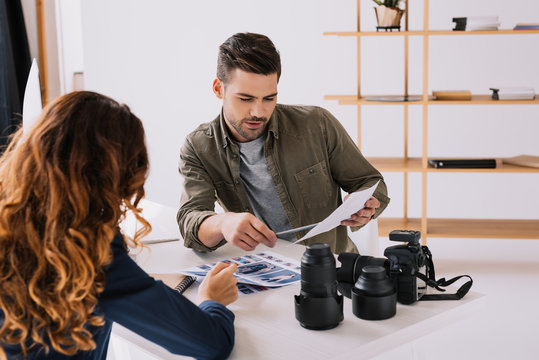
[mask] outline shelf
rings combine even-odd
[[[539,168],[519,166],[516,165],[504,164],[501,159],[497,159],[496,168],[442,168],[444,169],[429,167],[422,168],[422,158],[408,158],[407,160],[401,157],[368,157],[367,160],[377,169],[381,172],[401,172],[405,173],[412,172],[428,172],[432,173],[441,172],[481,173],[539,173]],[[463,159],[465,158],[458,157],[458,159]]]
[[[501,157],[500,159],[496,159],[496,168],[437,168],[429,167],[425,170],[428,172],[458,172],[491,173],[539,173],[539,168],[521,166],[508,164],[503,164]]]
[[[427,204],[429,196],[427,189],[428,178],[441,177],[448,173],[463,174],[469,173],[490,174],[494,173],[539,174],[539,168],[504,164],[501,158],[496,159],[496,168],[435,168],[428,165],[428,158],[442,158],[429,155],[429,111],[432,106],[443,105],[455,106],[478,105],[482,106],[501,105],[539,105],[539,96],[532,100],[494,100],[486,83],[482,94],[472,95],[470,100],[436,100],[432,93],[432,86],[429,82],[429,65],[432,50],[429,50],[432,37],[441,36],[441,41],[446,36],[473,36],[466,39],[475,43],[483,36],[498,35],[502,36],[513,35],[524,35],[534,39],[539,33],[539,29],[519,30],[508,29],[481,31],[432,30],[428,28],[429,6],[426,0],[423,10],[424,30],[404,31],[361,31],[324,32],[323,35],[348,37],[355,41],[357,46],[357,93],[353,95],[326,95],[324,100],[336,100],[339,105],[353,105],[357,106],[358,146],[361,150],[362,128],[362,116],[361,107],[371,105],[381,106],[398,105],[403,111],[403,131],[404,157],[370,157],[366,159],[382,173],[403,173],[403,218],[378,218],[379,232],[381,236],[388,236],[391,231],[397,229],[418,230],[422,232],[422,239],[425,244],[429,237],[466,238],[539,239],[539,219],[528,220],[460,219],[450,219],[428,218]],[[361,77],[362,67],[360,54],[362,37],[396,37],[404,41],[403,65],[404,69],[404,86],[401,94],[363,94],[361,90]],[[422,87],[419,95],[409,94],[409,67],[410,37],[423,41]],[[414,129],[421,137],[421,150],[417,157],[408,157],[409,145],[409,105],[422,110],[421,129]],[[408,174],[421,174],[421,196],[412,201],[421,207],[421,215],[417,218],[408,218],[409,194]],[[357,13],[357,29],[360,29],[360,8],[358,0]],[[402,101],[404,94],[420,100],[414,101]],[[463,157],[454,157],[454,159],[466,159]],[[402,26],[403,30],[409,26]]]
[[[403,158],[399,157],[370,157],[366,159],[380,172],[419,172],[423,171],[421,158],[410,158],[407,160]]]
[[[395,96],[393,95],[369,95],[358,97],[355,95],[327,95],[323,97],[326,100],[337,100],[340,105],[401,105],[405,104],[414,105],[418,105],[427,103],[429,105],[521,105],[525,104],[534,105],[539,105],[539,95],[533,100],[495,100],[491,98],[491,95],[472,95],[472,100],[435,100],[431,95],[426,102],[422,100],[414,101],[376,101],[366,100],[366,98],[382,96]],[[423,96],[421,95],[409,95],[412,96]]]
[[[423,35],[426,33],[422,31],[403,31],[383,32],[369,31],[367,32],[363,31],[361,32],[324,32],[323,35],[332,36],[391,36],[414,35]]]
[[[525,239],[539,239],[539,220],[514,220],[492,219],[436,219],[427,219],[427,237],[434,237],[471,238],[499,238],[510,239],[514,238]]]
[[[400,36],[405,35],[412,36],[425,35],[429,36],[450,35],[464,36],[469,35],[504,35],[511,34],[509,35],[532,34],[539,34],[539,30],[521,30],[504,29],[500,30],[478,31],[464,31],[442,30],[434,30],[424,31],[420,30],[416,31],[404,31],[382,32],[371,31],[353,32],[324,32],[323,35],[332,36]]]
[[[538,95],[534,100],[496,100],[492,99],[491,95],[472,95],[472,100],[436,100],[432,97],[429,97],[428,104],[439,105],[457,104],[460,105],[511,105],[532,104],[539,105],[539,99]]]
[[[365,98],[385,96],[403,96],[401,95],[386,95],[368,95],[359,97],[356,95],[328,95],[324,96],[324,100],[338,100],[339,105],[399,105],[406,104],[417,105],[425,103],[421,100],[415,101],[376,101],[366,100]],[[422,97],[422,95],[408,95],[411,96],[417,96]]]
[[[440,35],[500,35],[500,34],[504,35],[511,34],[509,35],[528,34],[539,34],[539,30],[520,30],[504,29],[499,30],[479,31],[463,31],[441,30],[431,30],[427,32],[427,35],[435,35],[433,36]]]
[[[427,234],[422,234],[423,239],[429,237],[445,238],[489,238],[512,239],[539,239],[539,220],[472,219],[455,219],[427,218]],[[398,229],[420,230],[421,226],[421,219],[417,218],[409,218],[407,221],[401,218],[378,218],[379,236],[388,236],[391,231]]]
[[[380,236],[389,236],[389,233],[394,230],[401,229],[413,230],[420,231],[421,229],[421,219],[415,218],[410,218],[406,220],[402,218],[378,218],[378,227]]]

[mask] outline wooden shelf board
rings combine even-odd
[[[387,31],[389,32],[381,31],[378,32],[374,31],[364,31],[360,32],[324,32],[323,35],[334,36],[391,36],[414,35],[423,35],[426,33],[422,31]]]
[[[436,100],[430,95],[427,104],[431,105],[520,105],[524,104],[539,105],[539,95],[533,100],[495,100],[491,98],[491,95],[472,95],[472,100]],[[405,104],[414,105],[420,105],[426,103],[423,100],[403,102],[403,101],[390,102],[382,101],[374,101],[366,100],[365,98],[380,96],[395,96],[393,95],[368,95],[359,97],[356,95],[327,95],[323,97],[326,100],[338,100],[340,105],[401,105]],[[412,96],[423,96],[421,95],[409,95]]]
[[[357,95],[325,95],[324,98],[326,100],[337,100],[339,101],[344,100],[349,101],[353,101],[358,99]]]
[[[405,31],[381,32],[372,31],[350,32],[345,31],[341,32],[324,32],[323,35],[332,36],[394,36],[411,35],[413,36],[420,35],[434,36],[445,35],[505,35],[509,34],[513,35],[526,34],[539,34],[539,30],[532,30],[534,29],[526,30],[499,29],[501,30],[475,31],[464,31],[442,30],[434,30],[424,31],[420,30],[416,31]]]
[[[376,101],[366,100],[365,98],[375,97],[382,96],[403,96],[401,95],[389,95],[370,95],[358,97],[357,95],[328,95],[324,96],[324,100],[338,100],[340,105],[401,105],[405,103],[412,105],[418,105],[423,103],[423,100],[415,101],[410,101],[406,102],[402,101]],[[408,95],[411,96],[417,96],[421,97],[423,95]]]
[[[422,158],[408,158],[407,160],[401,157],[367,157],[367,159],[375,168],[381,172],[429,172],[433,173],[440,172],[458,172],[465,173],[476,172],[493,173],[539,173],[539,168],[521,166],[508,164],[504,164],[501,159],[496,159],[496,168],[444,168],[422,167]]]
[[[438,218],[427,220],[427,237],[471,238],[491,238],[510,239],[514,238],[525,239],[539,239],[539,220],[516,220],[494,219],[445,219]]]
[[[532,104],[539,104],[539,97],[537,97],[533,100],[496,100],[492,99],[491,95],[472,95],[472,100],[437,100],[430,96],[428,104],[435,104],[439,105],[442,104],[446,105],[450,104],[467,105],[467,104],[474,105],[479,105],[483,104],[490,105],[509,105]]]
[[[523,30],[503,29],[498,30],[478,31],[463,31],[441,30],[431,30],[427,32],[427,35],[483,35],[516,34],[539,34],[539,30]]]
[[[511,239],[539,239],[539,220],[517,220],[495,219],[453,219],[431,218],[427,220],[427,233],[425,238],[435,237],[460,238],[488,238]],[[420,230],[421,219],[417,218],[409,218],[407,221],[402,218],[378,218],[379,236],[388,236],[392,230],[401,229]]]
[[[336,31],[338,32],[323,32],[323,35],[330,36],[357,36],[359,32]]]
[[[402,218],[378,218],[378,222],[379,234],[381,236],[388,236],[390,232],[394,230],[399,229],[415,230],[420,231],[421,225],[421,219],[415,218],[410,218],[406,220]]]
[[[422,165],[421,158],[410,158],[406,159],[399,157],[370,157],[366,159],[379,171],[382,172],[420,172],[423,170]]]
[[[500,173],[539,173],[539,168],[521,166],[508,164],[504,164],[501,159],[496,159],[496,168],[437,168],[429,167],[425,170],[428,172],[471,172]]]

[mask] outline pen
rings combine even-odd
[[[154,239],[146,240],[142,239],[142,242],[149,245],[152,244],[162,243],[167,242],[178,241],[181,239],[177,238],[164,238],[160,239]]]
[[[286,234],[293,233],[304,230],[308,230],[313,228],[318,225],[318,223],[314,223],[316,224],[313,224],[305,226],[292,229],[275,233],[276,236],[284,235]]]

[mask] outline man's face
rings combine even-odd
[[[277,85],[278,81],[277,74],[263,75],[246,72],[236,68],[230,75],[230,77],[225,86],[220,79],[216,79],[213,84],[213,89],[218,98],[223,99],[223,112],[226,124],[236,141],[241,142],[246,142],[251,141],[263,135],[277,102]]]

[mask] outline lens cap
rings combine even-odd
[[[352,309],[354,314],[361,319],[370,320],[380,320],[390,318],[396,314],[396,310],[397,294],[392,281],[388,277],[386,269],[383,266],[369,265],[362,268],[361,273],[352,290]]]

